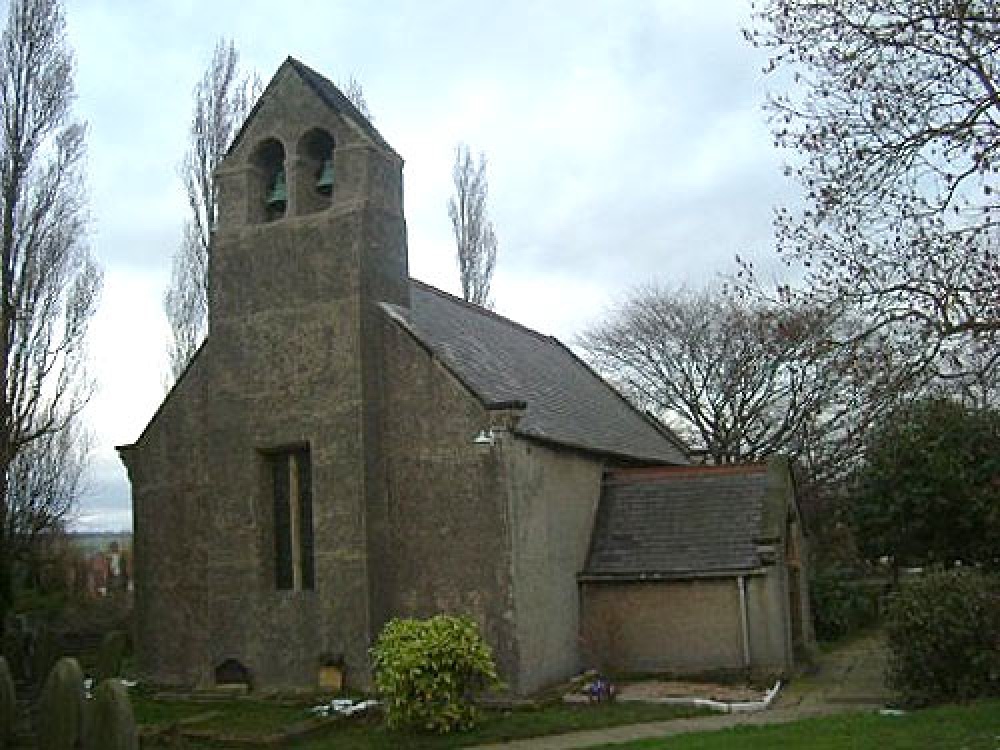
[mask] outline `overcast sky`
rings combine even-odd
[[[361,82],[377,128],[403,158],[411,275],[448,291],[459,291],[447,204],[455,145],[462,140],[487,155],[491,213],[500,242],[493,292],[498,312],[567,342],[632,287],[650,280],[696,285],[732,269],[736,253],[766,261],[772,257],[771,208],[791,196],[761,110],[766,91],[761,54],[747,46],[740,32],[748,17],[749,0],[661,0],[490,2],[379,2],[216,0],[71,0],[67,11],[70,39],[77,55],[77,113],[89,124],[89,178],[93,221],[91,242],[106,274],[102,305],[93,326],[92,357],[99,388],[86,413],[96,438],[91,483],[76,526],[89,529],[127,529],[131,522],[128,483],[113,446],[135,441],[164,396],[167,330],[161,302],[187,208],[177,167],[185,149],[193,89],[220,37],[233,38],[245,64],[266,82],[289,54],[337,82],[353,75]]]

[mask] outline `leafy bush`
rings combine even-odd
[[[440,733],[471,728],[476,720],[475,708],[471,701],[472,691],[497,683],[497,673],[491,650],[483,640],[474,621],[467,617],[439,615],[427,620],[394,619],[387,623],[371,651],[376,686],[385,703],[389,727],[416,729]]]
[[[840,572],[823,572],[813,576],[810,581],[811,607],[817,639],[826,641],[837,639],[859,630],[875,622],[878,618],[880,589],[876,586],[859,580],[850,573]]]
[[[949,566],[957,562],[1000,567],[996,541],[1000,534],[1000,484],[995,480],[1000,473],[1000,409],[970,409],[958,401],[930,399],[904,405],[868,436],[865,460],[856,476],[851,508],[851,523],[862,554],[871,561],[889,555],[897,567],[940,565]]]
[[[1000,694],[1000,578],[979,573],[952,570],[931,573],[905,585],[892,601],[888,613],[889,683],[900,695],[906,704],[916,706],[959,701]]]

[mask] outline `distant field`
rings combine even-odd
[[[132,534],[127,532],[70,532],[68,536],[74,546],[86,552],[105,550],[112,541],[117,541],[120,547],[127,548],[132,547]]]

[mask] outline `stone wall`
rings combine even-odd
[[[142,438],[142,449],[129,448],[121,450],[133,487],[133,538],[137,666],[143,674],[165,683],[193,684],[204,680],[207,674],[208,632],[206,579],[212,492],[203,467],[204,439],[200,429],[205,383],[204,350],[161,406],[154,420],[168,429],[148,429]]]
[[[201,353],[135,445],[123,450],[132,478],[136,515],[137,593],[140,651],[150,677],[160,681],[209,682],[215,665],[230,657],[248,666],[260,686],[315,685],[321,653],[344,654],[349,676],[366,674],[373,608],[371,576],[372,550],[383,550],[385,489],[380,483],[382,376],[379,300],[408,304],[405,227],[401,213],[401,162],[393,152],[377,147],[325,105],[286,64],[271,85],[219,173],[221,218],[210,257],[210,336]],[[276,584],[272,488],[268,468],[268,452],[308,445],[311,459],[315,581],[313,590],[279,590]],[[297,201],[296,191],[308,184],[300,151],[302,135],[321,127],[335,139],[336,183],[328,209]],[[286,217],[265,223],[254,207],[264,198],[255,151],[268,138],[282,142],[291,186]]]
[[[518,659],[511,580],[511,535],[503,464],[498,453],[481,454],[472,440],[490,421],[484,406],[407,332],[386,319],[386,380],[395,386],[389,391],[384,418],[387,451],[389,564],[384,569],[386,615],[425,617],[440,613],[468,614],[478,622],[505,678],[517,680]]]

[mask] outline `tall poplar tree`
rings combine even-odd
[[[85,338],[101,286],[101,274],[86,244],[86,193],[84,181],[85,127],[73,119],[74,59],[67,38],[63,9],[59,0],[15,0],[9,5],[6,26],[0,37],[0,102],[3,114],[0,138],[0,392],[0,629],[12,602],[12,568],[23,503],[12,503],[12,491],[22,488],[23,462],[14,473],[15,463],[33,450],[57,443],[51,437],[74,426],[91,391],[86,374]]]

